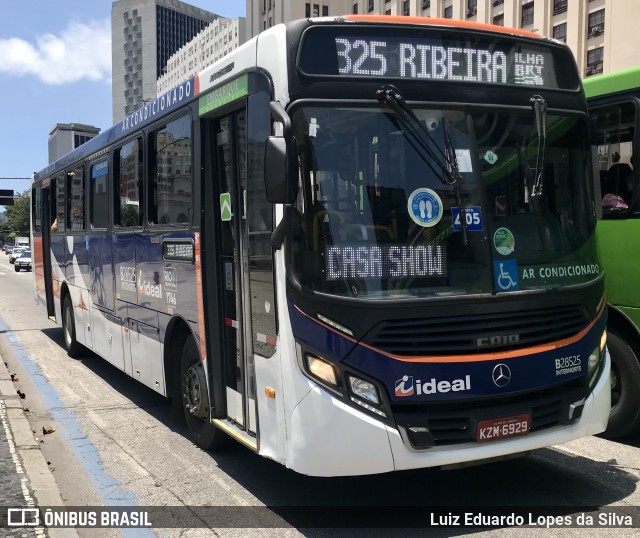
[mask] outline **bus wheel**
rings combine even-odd
[[[210,408],[204,369],[194,340],[190,336],[187,340],[183,349],[181,361],[181,395],[182,405],[188,429],[193,439],[198,446],[206,450],[222,447],[224,433],[210,423]]]
[[[73,358],[78,356],[80,345],[76,339],[75,325],[73,308],[71,299],[69,294],[65,294],[62,313],[62,322],[65,347],[69,356]]]
[[[607,438],[616,438],[635,431],[640,427],[640,364],[633,350],[620,337],[608,332],[607,343],[612,361],[611,374],[611,412],[607,429],[602,435]]]

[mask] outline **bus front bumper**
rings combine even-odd
[[[403,440],[399,431],[345,404],[317,386],[310,391],[294,410],[291,417],[291,433],[287,451],[286,466],[300,473],[315,476],[340,476],[373,474],[402,470],[451,465],[498,458],[564,443],[583,437],[603,432],[606,428],[610,411],[610,358],[607,351],[601,375],[592,392],[586,399],[581,417],[572,425],[553,428],[519,437],[514,437],[497,441],[442,447],[435,447],[420,451],[410,449]]]

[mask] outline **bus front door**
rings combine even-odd
[[[241,110],[209,122],[208,129],[210,142],[207,146],[212,153],[213,186],[211,190],[213,223],[217,238],[215,247],[218,285],[220,296],[217,327],[210,327],[219,337],[210,340],[219,342],[221,350],[221,366],[218,370],[225,383],[213,383],[224,391],[223,399],[226,410],[226,418],[244,431],[255,433],[256,427],[254,369],[252,347],[249,285],[248,238],[246,211],[247,168],[246,110]]]
[[[43,266],[43,273],[45,292],[47,313],[48,317],[55,321],[55,311],[52,270],[51,255],[51,228],[55,220],[55,197],[53,193],[55,192],[55,181],[52,184],[42,188],[42,244]]]

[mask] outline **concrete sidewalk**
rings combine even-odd
[[[64,503],[56,482],[49,468],[25,414],[21,401],[4,360],[0,354],[0,522],[7,522],[7,507],[18,508],[63,506]],[[38,527],[0,527],[0,535],[9,537],[38,536],[47,536],[51,538],[78,538],[76,529],[46,529],[42,526]]]

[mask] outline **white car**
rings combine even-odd
[[[32,255],[30,250],[26,250],[15,259],[14,266],[15,272],[19,272],[22,268],[28,271],[32,271]]]
[[[23,247],[18,247],[14,248],[9,257],[9,261],[12,265],[18,257],[26,250],[28,250]]]

